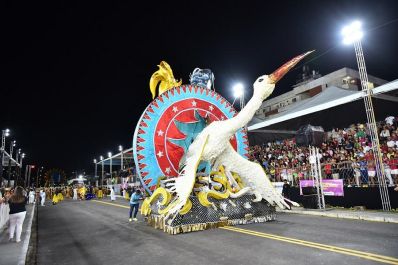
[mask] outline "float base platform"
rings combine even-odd
[[[206,207],[201,205],[197,197],[191,196],[192,207],[190,211],[183,215],[178,214],[172,219],[165,221],[164,216],[158,215],[158,203],[153,204],[151,214],[147,217],[147,222],[156,229],[160,229],[167,233],[175,235],[175,234],[192,232],[225,226],[255,223],[261,223],[274,220],[276,219],[276,214],[275,207],[270,205],[266,201],[257,202],[253,202],[255,195],[246,195],[235,199],[230,198],[222,200],[209,199],[214,205],[214,207]]]

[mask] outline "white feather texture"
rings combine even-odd
[[[208,125],[196,138],[187,151],[185,166],[176,179],[171,191],[177,192],[173,207],[169,211],[169,215],[178,212],[186,203],[193,189],[196,174],[197,166],[200,161],[208,161],[213,165],[223,165],[226,170],[238,173],[246,186],[250,188],[251,192],[256,195],[256,201],[264,199],[273,205],[277,205],[281,208],[290,208],[283,198],[274,188],[260,165],[249,161],[239,155],[231,146],[229,140],[234,134],[248,123],[262,104],[263,100],[271,94],[275,86],[266,74],[258,78],[253,85],[254,89],[253,96],[244,108],[233,118],[223,121],[216,121]],[[240,195],[246,193],[249,189],[245,189]]]

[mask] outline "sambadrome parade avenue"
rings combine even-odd
[[[72,2],[68,1],[6,2],[2,5],[2,31],[0,103],[0,265],[262,265],[337,265],[398,264],[398,2],[394,0],[339,0],[223,1],[188,1]]]

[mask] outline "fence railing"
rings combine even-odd
[[[0,229],[2,229],[4,225],[8,222],[9,218],[9,205],[6,203],[1,203],[0,206]]]
[[[321,166],[322,178],[327,179],[343,179],[345,185],[361,186],[364,185],[378,185],[377,177],[374,165],[362,162],[344,161],[345,162],[333,163],[322,163]],[[265,169],[268,175],[271,179],[271,181],[282,181],[286,179],[295,186],[298,186],[300,180],[305,180],[312,179],[311,172],[311,168],[309,164],[290,167],[284,167],[276,166],[278,167],[269,166]],[[386,181],[390,186],[398,182],[398,164],[387,163],[384,164],[384,169],[386,176]]]

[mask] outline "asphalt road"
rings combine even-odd
[[[304,264],[398,264],[398,228],[396,224],[348,220],[292,214],[280,214],[275,222],[222,228],[172,236],[148,226],[141,218],[138,222],[128,222],[127,202],[119,200],[114,205],[93,201],[74,201],[66,200],[55,206],[38,207],[38,264],[105,264],[109,265],[128,264],[291,264]]]

